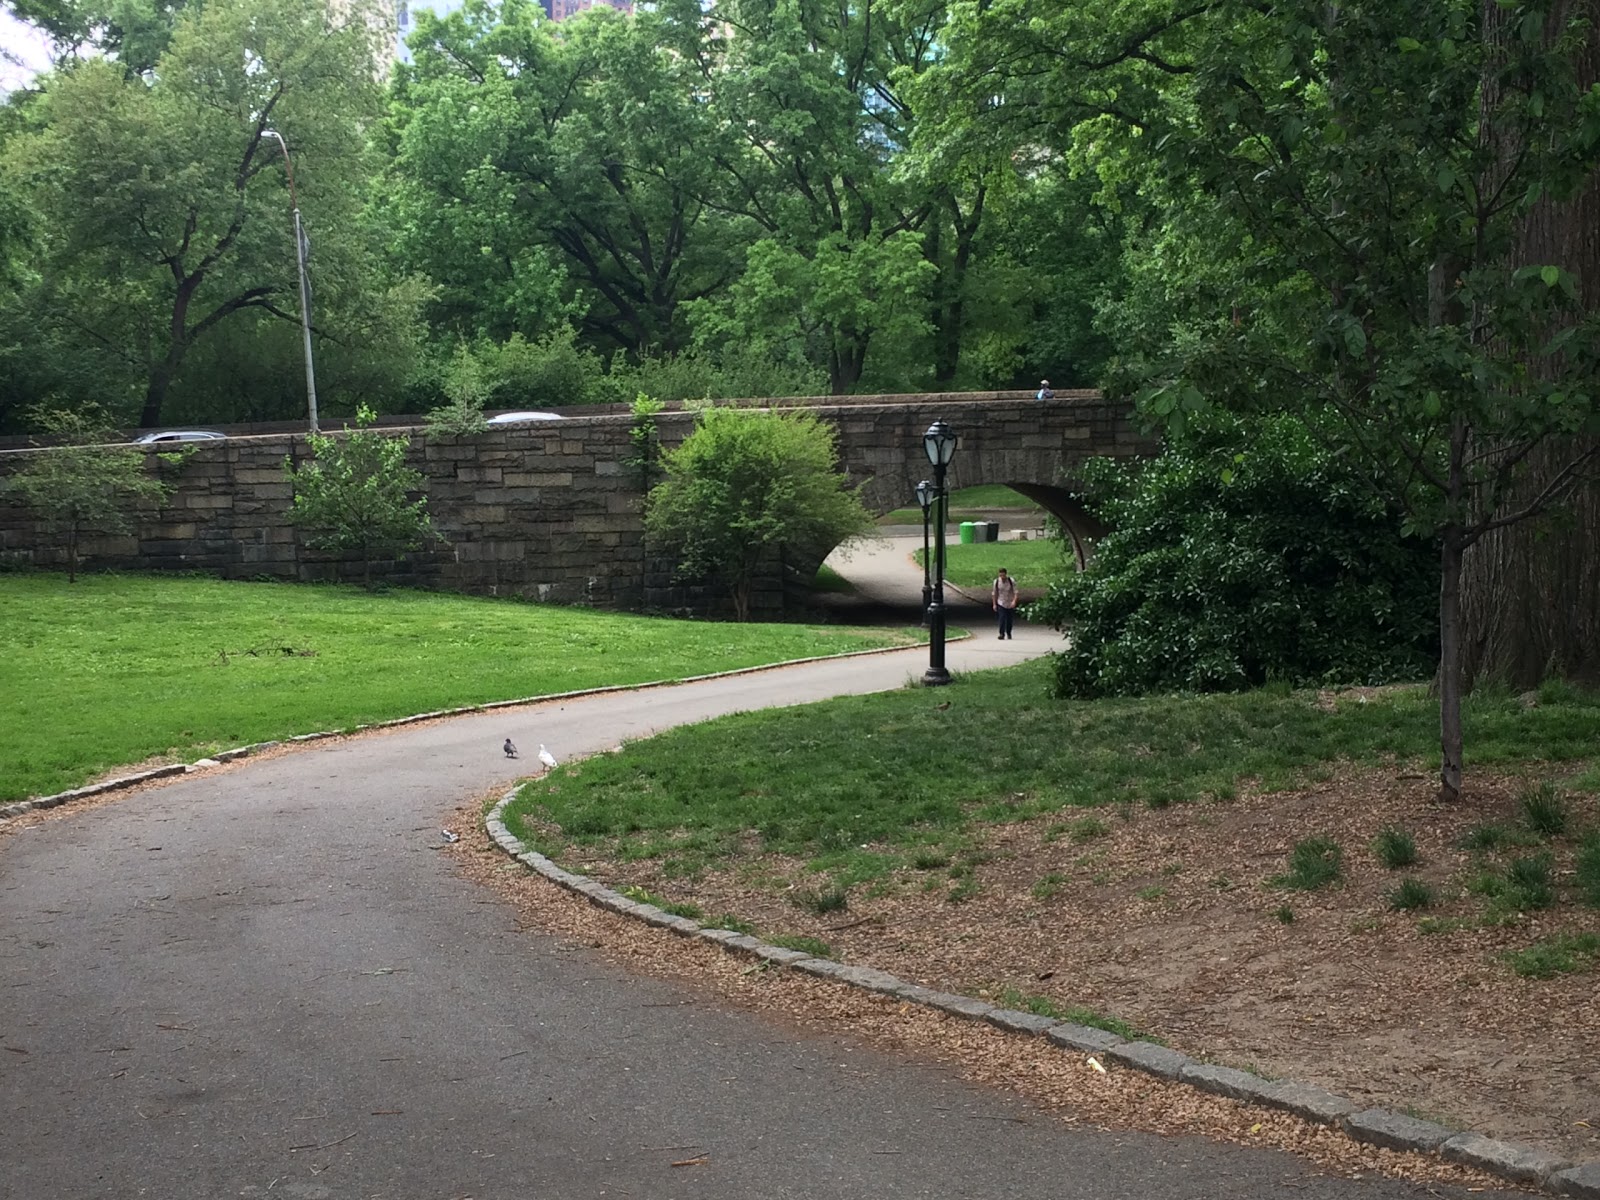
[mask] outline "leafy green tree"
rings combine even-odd
[[[397,72],[392,123],[397,187],[389,210],[402,260],[438,284],[437,318],[448,330],[470,336],[539,338],[573,318],[593,348],[636,355],[676,351],[687,339],[681,304],[719,291],[732,277],[743,237],[728,230],[732,219],[708,206],[708,113],[693,95],[691,65],[664,43],[658,15],[647,11],[627,19],[599,9],[560,23],[559,34],[532,0],[471,0],[460,10],[440,19],[419,10],[413,64]]]
[[[464,342],[459,344],[445,374],[445,404],[432,410],[428,415],[426,424],[429,431],[454,435],[471,435],[486,431],[488,427],[483,407],[491,390],[484,381],[482,368],[468,345]]]
[[[55,44],[57,56],[64,61],[75,56],[82,47],[89,47],[117,60],[131,76],[151,70],[169,45],[176,16],[185,8],[185,0],[6,0],[5,7],[20,19],[34,25]]]
[[[680,446],[661,456],[665,479],[649,493],[645,525],[650,536],[677,553],[681,580],[715,580],[729,591],[738,621],[748,620],[754,583],[777,554],[819,560],[836,545],[866,534],[872,528],[872,515],[848,487],[838,467],[835,431],[808,411],[710,408],[701,413],[695,430]]]
[[[377,414],[364,405],[357,410],[357,427],[341,436],[314,434],[308,436],[314,459],[297,468],[288,460],[284,466],[295,492],[288,516],[291,523],[310,530],[309,545],[342,553],[354,551],[362,557],[364,585],[372,587],[371,566],[377,555],[417,549],[434,536],[424,497],[410,498],[424,486],[421,473],[406,465],[408,439],[371,429]]]
[[[893,89],[891,72],[933,52],[929,40],[940,7],[841,4],[833,7],[790,0],[718,0],[702,13],[678,11],[676,26],[697,32],[693,61],[698,61],[706,104],[720,136],[706,141],[704,152],[717,164],[717,205],[744,217],[758,232],[750,242],[741,286],[725,303],[700,305],[696,317],[700,343],[715,346],[787,338],[786,352],[825,367],[833,393],[851,392],[863,378],[874,339],[903,363],[928,362],[932,305],[930,282],[938,267],[922,257],[925,190],[887,169],[904,143],[907,110]],[[780,329],[771,327],[774,313],[786,314]]]
[[[357,220],[367,173],[366,125],[375,114],[379,94],[373,74],[376,29],[359,9],[337,24],[320,0],[221,0],[181,11],[153,71],[131,75],[120,65],[96,57],[53,75],[29,113],[32,129],[7,141],[6,164],[38,213],[37,285],[28,300],[50,337],[93,358],[104,379],[121,388],[143,427],[160,423],[167,397],[193,349],[248,312],[298,323],[297,286],[284,158],[269,130],[280,132],[294,151],[299,203],[315,243],[314,274],[320,311],[335,326],[344,301],[373,291],[369,243]]]
[[[1096,459],[1085,473],[1092,515],[1108,529],[1084,572],[1063,572],[1029,616],[1071,631],[1070,647],[1054,659],[1054,690],[1069,697],[1239,690],[1274,680],[1295,684],[1376,683],[1413,680],[1427,673],[1437,654],[1437,624],[1433,618],[1436,550],[1427,540],[1401,535],[1402,521],[1348,462],[1324,450],[1291,418],[1252,420],[1212,416],[1157,458],[1140,464]]]
[[[91,405],[71,410],[47,409],[36,414],[35,422],[56,444],[31,455],[5,481],[5,490],[20,498],[60,536],[67,555],[69,582],[77,581],[80,542],[85,533],[120,534],[130,529],[129,508],[158,501],[167,494],[166,485],[148,473],[150,455],[128,446],[112,444],[116,437],[102,411]],[[182,455],[160,455],[170,460]]]
[[[1147,229],[1130,250],[1147,255],[1143,279],[1181,297],[1163,324],[1126,325],[1126,383],[1140,392],[1143,409],[1175,431],[1211,407],[1294,414],[1319,433],[1336,416],[1341,447],[1359,457],[1417,534],[1438,540],[1442,797],[1458,798],[1462,780],[1460,582],[1465,554],[1484,537],[1557,506],[1595,457],[1597,363],[1600,357],[1600,315],[1583,311],[1574,277],[1560,263],[1513,260],[1513,233],[1540,197],[1568,197],[1591,177],[1600,154],[1600,96],[1575,75],[1572,49],[1594,35],[1585,10],[1546,0],[1502,4],[1516,15],[1506,24],[1484,24],[1477,0],[1291,0],[1265,7],[1235,0],[1177,9],[1149,0],[1114,6],[1064,6],[1048,12],[1023,0],[964,7],[952,73],[1004,62],[1020,84],[1000,105],[1057,131],[1057,148],[1105,175],[1127,177],[1164,209],[1164,232]],[[1537,447],[1570,445],[1534,495],[1512,486]]]

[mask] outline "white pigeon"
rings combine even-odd
[[[508,737],[505,741],[503,747],[504,753],[507,758],[518,758],[518,752],[512,740]]]
[[[539,750],[538,757],[542,764],[547,768],[554,768],[558,765],[556,759],[542,743]]]

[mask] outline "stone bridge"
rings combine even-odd
[[[643,479],[631,464],[630,414],[610,410],[457,438],[409,428],[411,463],[421,471],[440,544],[382,568],[391,582],[479,594],[514,595],[542,601],[663,610],[707,607],[706,597],[672,583],[672,563],[647,555],[641,517]],[[841,465],[869,508],[880,514],[915,503],[914,485],[931,474],[921,439],[930,422],[944,419],[961,438],[947,477],[951,488],[1006,483],[1058,516],[1081,544],[1099,532],[1070,497],[1075,468],[1088,457],[1149,455],[1156,443],[1134,430],[1128,405],[1105,402],[1093,393],[1072,393],[1044,403],[1013,393],[846,398],[802,402],[838,428]],[[358,578],[357,567],[306,547],[303,534],[285,521],[291,495],[283,467],[310,454],[303,433],[250,434],[198,445],[180,466],[156,465],[173,488],[164,505],[140,513],[129,536],[86,538],[79,549],[86,569],[200,570],[228,577],[297,580]],[[16,504],[0,501],[0,563],[60,567],[66,557],[45,526]],[[693,429],[693,413],[669,410],[656,418],[661,442],[670,448]],[[755,602],[763,614],[783,608],[782,591],[776,587]],[[0,452],[0,475],[8,474],[21,456],[49,450]]]

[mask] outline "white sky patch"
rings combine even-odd
[[[0,92],[8,92],[29,84],[37,73],[48,68],[51,64],[48,40],[31,26],[17,20],[6,10],[0,8]]]

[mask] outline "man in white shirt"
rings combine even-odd
[[[998,621],[998,637],[1003,640],[1012,638],[1012,629],[1018,597],[1018,589],[1016,583],[1008,574],[1007,569],[1002,567],[993,583],[991,591],[992,605]]]

